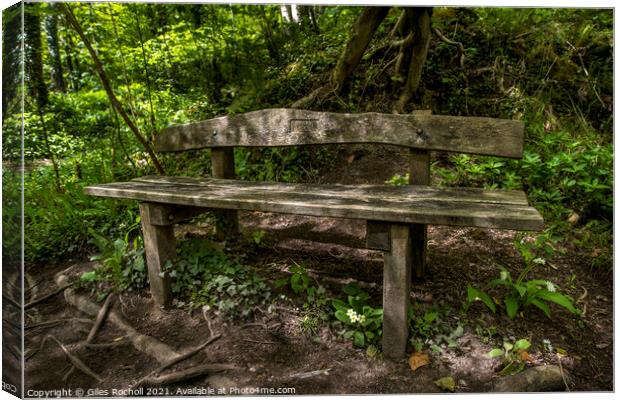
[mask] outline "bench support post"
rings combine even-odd
[[[405,356],[408,339],[408,320],[407,316],[410,300],[411,270],[411,242],[409,226],[404,224],[391,224],[389,233],[390,249],[384,253],[383,290],[383,337],[382,342],[383,352],[386,357],[393,359],[399,359]]]
[[[176,246],[174,234],[174,224],[163,226],[153,225],[151,220],[153,216],[161,212],[163,208],[170,207],[171,211],[174,207],[160,204],[146,203],[140,203],[141,222],[144,240],[145,254],[147,263],[150,286],[151,293],[155,302],[159,305],[165,308],[169,307],[171,302],[170,280],[167,274],[162,277],[160,274],[164,269],[166,262],[174,258],[176,254]]]
[[[211,148],[212,175],[214,178],[225,179],[236,179],[234,161],[234,147]],[[224,240],[230,237],[236,236],[239,232],[238,221],[238,214],[236,210],[219,210],[214,212],[216,219],[216,239],[220,240]]]
[[[413,271],[413,277],[420,280],[423,276],[426,268],[427,230],[427,225],[423,224],[411,224],[412,255]],[[409,184],[414,185],[430,185],[430,152],[425,150],[410,149],[410,167]]]

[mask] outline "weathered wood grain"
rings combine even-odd
[[[161,151],[179,151],[209,147],[231,147],[235,146],[258,147],[350,143],[381,143],[423,149],[521,158],[523,150],[523,123],[518,121],[480,117],[463,117],[430,115],[426,113],[398,114],[365,113],[359,114],[349,114],[290,109],[267,109],[230,116],[223,116],[204,121],[169,127],[161,132],[156,141],[156,150]]]
[[[409,225],[391,224],[389,233],[390,239],[390,251],[384,252],[383,291],[383,327],[382,350],[384,355],[391,359],[398,359],[404,357],[408,340],[408,321],[407,314],[410,301],[411,267],[411,258],[412,252]]]
[[[211,148],[212,175],[214,178],[229,179],[236,179],[234,160],[234,148],[229,147],[227,148]],[[235,236],[239,234],[238,213],[234,210],[220,210],[213,213],[216,219],[215,236],[218,240],[224,240]]]
[[[410,227],[413,272],[412,276],[417,279],[421,279],[424,275],[426,267],[427,241],[427,226],[423,224],[411,224]],[[409,163],[410,167],[409,184],[414,185],[430,185],[430,152],[426,150],[414,149],[410,149],[410,158]]]
[[[385,222],[368,220],[366,224],[366,248],[370,249],[388,251],[390,250],[390,224]]]
[[[476,202],[510,204],[527,206],[528,202],[524,192],[517,190],[504,190],[500,189],[492,190],[477,188],[446,188],[422,186],[418,186],[413,190],[408,186],[373,185],[369,184],[350,185],[334,184],[303,184],[264,182],[254,182],[206,178],[179,177],[169,176],[143,176],[132,181],[157,184],[162,183],[181,185],[198,186],[227,189],[234,188],[239,192],[248,191],[255,193],[304,193],[337,198],[343,197],[348,198],[357,196],[365,198],[387,200],[396,202],[401,201],[408,202],[418,200],[422,198],[430,200],[447,200],[469,202]]]
[[[157,304],[166,308],[171,305],[170,279],[167,274],[162,276],[166,261],[173,259],[176,255],[174,229],[172,225],[162,226],[153,225],[151,222],[151,213],[156,214],[160,213],[166,206],[161,204],[140,203],[141,222],[144,240],[145,254],[147,262],[150,290],[154,300]]]
[[[418,186],[406,186],[398,187],[366,185],[366,192],[358,186],[332,185],[335,191],[323,190],[321,185],[292,185],[280,183],[262,184],[253,182],[222,180],[213,180],[212,186],[204,182],[198,184],[150,182],[137,181],[98,185],[85,188],[85,193],[97,196],[133,199],[144,201],[201,207],[286,213],[317,216],[325,216],[394,222],[465,226],[525,230],[540,230],[543,225],[542,217],[534,208],[520,202],[504,203],[496,200],[484,201],[485,197],[495,198],[486,191],[478,191],[480,197],[476,198],[472,189],[446,188],[434,188]],[[404,193],[403,198],[392,197],[395,189]],[[381,196],[381,188],[385,189],[387,195]],[[298,191],[290,190],[295,187],[302,189]],[[500,197],[511,193],[505,191]],[[463,200],[469,195],[470,201]]]

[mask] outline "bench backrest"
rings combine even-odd
[[[425,111],[408,114],[393,114],[371,113],[350,114],[290,109],[266,109],[230,116],[218,117],[204,121],[169,127],[159,134],[156,141],[156,150],[161,152],[180,151],[212,147],[256,147],[337,144],[370,143],[398,145],[415,149],[455,152],[516,158],[522,157],[524,124],[519,121],[480,117],[464,117],[433,115]]]

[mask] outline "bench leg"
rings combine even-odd
[[[410,302],[411,268],[411,242],[409,225],[390,224],[390,250],[384,253],[383,292],[383,337],[382,341],[383,353],[388,358],[395,359],[404,358],[408,340],[408,324],[407,315]]]
[[[410,224],[410,230],[412,245],[412,254],[413,276],[417,281],[423,278],[426,268],[427,242],[427,225],[421,224]]]
[[[176,246],[174,234],[174,225],[159,226],[151,224],[151,218],[155,211],[167,206],[159,204],[140,203],[140,211],[145,250],[151,293],[155,302],[159,305],[165,307],[169,307],[171,302],[170,279],[166,274],[163,278],[160,274],[164,269],[166,262],[174,258],[176,254]]]

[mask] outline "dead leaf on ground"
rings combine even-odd
[[[430,363],[429,355],[423,352],[415,352],[410,356],[409,360],[409,364],[412,371],[414,371],[421,367],[426,365]]]
[[[518,353],[519,357],[521,361],[529,362],[533,362],[533,360],[531,356],[527,351],[523,350],[519,350]]]
[[[449,392],[454,392],[455,390],[456,385],[454,379],[450,376],[446,376],[434,381],[435,385],[444,390],[451,391]]]

